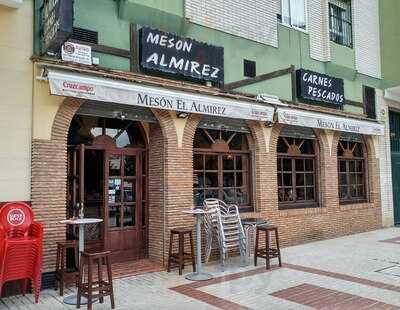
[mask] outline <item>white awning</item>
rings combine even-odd
[[[400,86],[396,86],[394,87],[385,89],[384,92],[384,98],[390,100],[400,102]]]
[[[350,118],[336,116],[328,114],[319,113],[287,108],[278,108],[277,110],[279,123],[308,127],[323,129],[327,129],[339,131],[349,132],[370,135],[384,135],[384,126],[375,122],[369,121],[358,120]]]
[[[132,82],[119,81],[105,78],[58,70],[49,69],[48,76],[51,95],[57,95],[106,102],[111,102],[130,105],[192,113],[203,114],[223,117],[262,121],[272,121],[274,112],[274,107],[260,104],[208,95],[197,94],[181,91],[157,87],[140,85]]]
[[[0,5],[2,5],[14,8],[18,8],[22,5],[23,1],[24,0],[0,0]]]

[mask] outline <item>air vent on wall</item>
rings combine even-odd
[[[376,115],[375,96],[375,88],[364,86],[363,88],[364,94],[364,98],[365,112],[368,118],[375,119],[376,119]]]
[[[245,59],[244,60],[244,76],[247,77],[255,77],[256,75],[256,63],[257,62]]]
[[[73,32],[71,38],[71,39],[76,40],[83,42],[95,44],[98,44],[98,32],[86,29],[75,27],[73,27]]]

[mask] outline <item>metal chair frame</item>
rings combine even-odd
[[[238,207],[235,205],[226,205],[223,201],[216,199],[206,199],[204,202],[204,207],[208,210],[215,210],[215,212],[209,213],[205,216],[206,244],[205,252],[206,256],[206,263],[209,259],[213,245],[217,244],[220,252],[221,266],[222,270],[225,269],[227,258],[228,260],[229,249],[237,248],[238,246],[241,258],[241,264],[245,265],[246,249],[246,238],[239,214]]]

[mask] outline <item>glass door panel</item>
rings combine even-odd
[[[109,176],[120,176],[121,174],[121,156],[119,155],[110,155],[109,158]]]
[[[135,179],[125,179],[124,182],[124,202],[127,203],[134,203],[136,200],[136,192]]]
[[[109,178],[108,183],[108,203],[111,204],[120,203],[121,201],[121,179],[119,178]]]
[[[120,228],[121,226],[121,207],[119,206],[109,206],[108,209],[108,217],[109,215],[108,223],[108,227],[112,229],[113,228]]]
[[[124,216],[124,220],[123,225],[126,229],[128,227],[132,227],[136,226],[136,222],[135,224],[136,218],[135,214],[136,208],[136,206],[134,205],[126,205],[122,208],[124,208],[124,213],[123,211]]]
[[[136,156],[126,155],[124,157],[124,174],[126,177],[131,176],[136,176]]]

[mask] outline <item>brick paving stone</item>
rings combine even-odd
[[[231,258],[225,272],[221,272],[218,263],[206,264],[206,271],[214,274],[214,279],[202,282],[190,282],[176,272],[168,273],[164,271],[147,273],[116,279],[114,283],[117,309],[128,310],[134,309],[209,310],[221,309],[290,310],[330,309],[346,310],[370,309],[400,309],[400,279],[393,275],[378,272],[391,266],[400,266],[400,244],[380,241],[399,238],[400,230],[395,228],[374,231],[361,234],[317,242],[282,249],[284,267],[266,270],[263,262],[258,266],[239,267],[239,259]],[[32,295],[10,297],[0,299],[0,309],[22,310],[56,310],[75,309],[62,303],[62,299],[55,290],[43,290],[41,294],[39,304],[34,304]],[[120,274],[126,272],[138,272],[151,266],[141,263],[122,266]],[[273,296],[274,293],[286,290],[286,297],[295,299],[303,304]],[[110,309],[109,299],[105,298],[105,304],[95,304],[94,310]],[[68,289],[66,295],[73,293],[75,289]]]
[[[336,291],[308,284],[303,284],[301,285],[282,290],[271,294],[272,296],[292,301],[304,305],[311,306],[316,309],[361,309],[370,307],[374,309],[399,309],[399,307],[392,305],[369,299],[346,293]],[[318,302],[314,302],[316,298],[318,298]],[[331,297],[334,293],[334,298]]]

